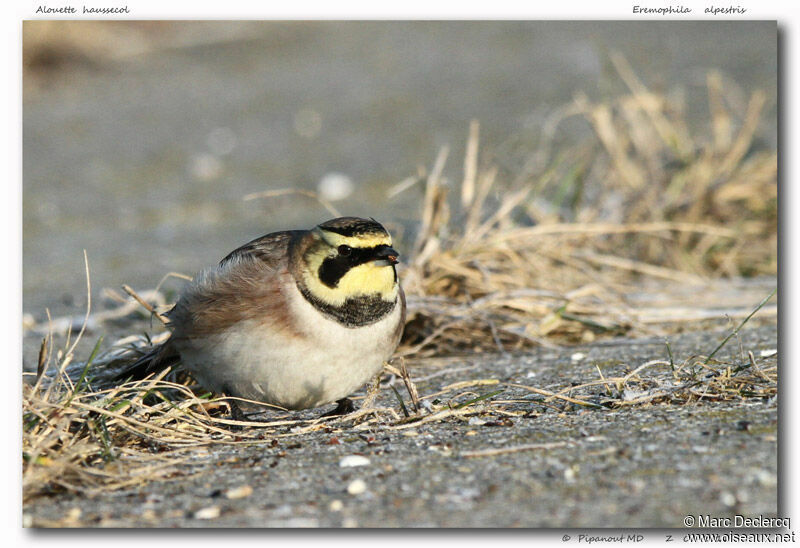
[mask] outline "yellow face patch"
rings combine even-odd
[[[349,298],[367,295],[377,295],[387,301],[394,301],[399,293],[394,268],[380,265],[374,261],[368,262],[351,267],[338,281],[335,287],[330,287],[321,282],[318,274],[323,261],[337,255],[339,246],[346,245],[352,248],[370,248],[381,245],[391,245],[391,238],[387,235],[369,235],[346,237],[338,234],[320,230],[317,234],[319,239],[317,244],[311,246],[304,256],[307,268],[302,274],[306,287],[316,297],[333,306],[341,306]]]

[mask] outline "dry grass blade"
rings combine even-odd
[[[569,446],[571,442],[556,442],[522,445],[471,451],[462,451],[459,456],[466,458],[472,458],[487,457],[532,450],[546,450]]]
[[[325,208],[329,213],[335,217],[341,217],[342,215],[329,201],[324,199],[317,193],[309,190],[289,188],[258,192],[249,194],[244,197],[246,201],[263,198],[270,198],[295,194],[312,198]]]
[[[589,402],[584,401],[568,396],[551,392],[546,390],[534,387],[518,384],[509,383],[508,386],[522,389],[536,394],[548,396],[548,399],[557,399],[583,407],[600,408],[603,406]]]
[[[126,284],[122,286],[122,287],[125,292],[133,298],[149,312],[155,316],[159,319],[163,325],[167,325],[169,323],[169,319],[165,316],[156,311],[154,307],[148,303],[141,297],[129,286]]]
[[[740,330],[777,292],[777,288],[776,288],[760,302],[748,316],[742,320],[742,322],[734,329],[732,333],[725,338],[709,355],[704,362],[706,365],[713,357],[728,341],[732,337],[737,335]]]
[[[461,205],[464,210],[469,210],[475,198],[475,190],[477,174],[479,133],[479,124],[477,120],[471,120],[464,163],[464,176],[461,188]]]

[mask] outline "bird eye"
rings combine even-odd
[[[351,254],[352,248],[346,245],[341,245],[338,247],[338,251],[339,255],[345,256],[349,256]]]

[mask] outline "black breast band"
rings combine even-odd
[[[367,295],[349,298],[340,306],[335,306],[324,302],[315,296],[302,284],[298,282],[297,286],[304,298],[325,316],[351,328],[360,327],[374,323],[384,318],[393,311],[398,299],[390,302],[383,299],[378,295]]]

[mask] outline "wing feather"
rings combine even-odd
[[[288,314],[288,290],[293,289],[294,279],[289,270],[289,248],[294,240],[302,236],[303,231],[289,231],[269,234],[241,246],[225,257],[217,266],[202,272],[194,281],[187,285],[169,316],[175,328],[173,338],[202,337],[221,332],[239,322],[256,319],[275,328],[296,334],[300,333]]]

